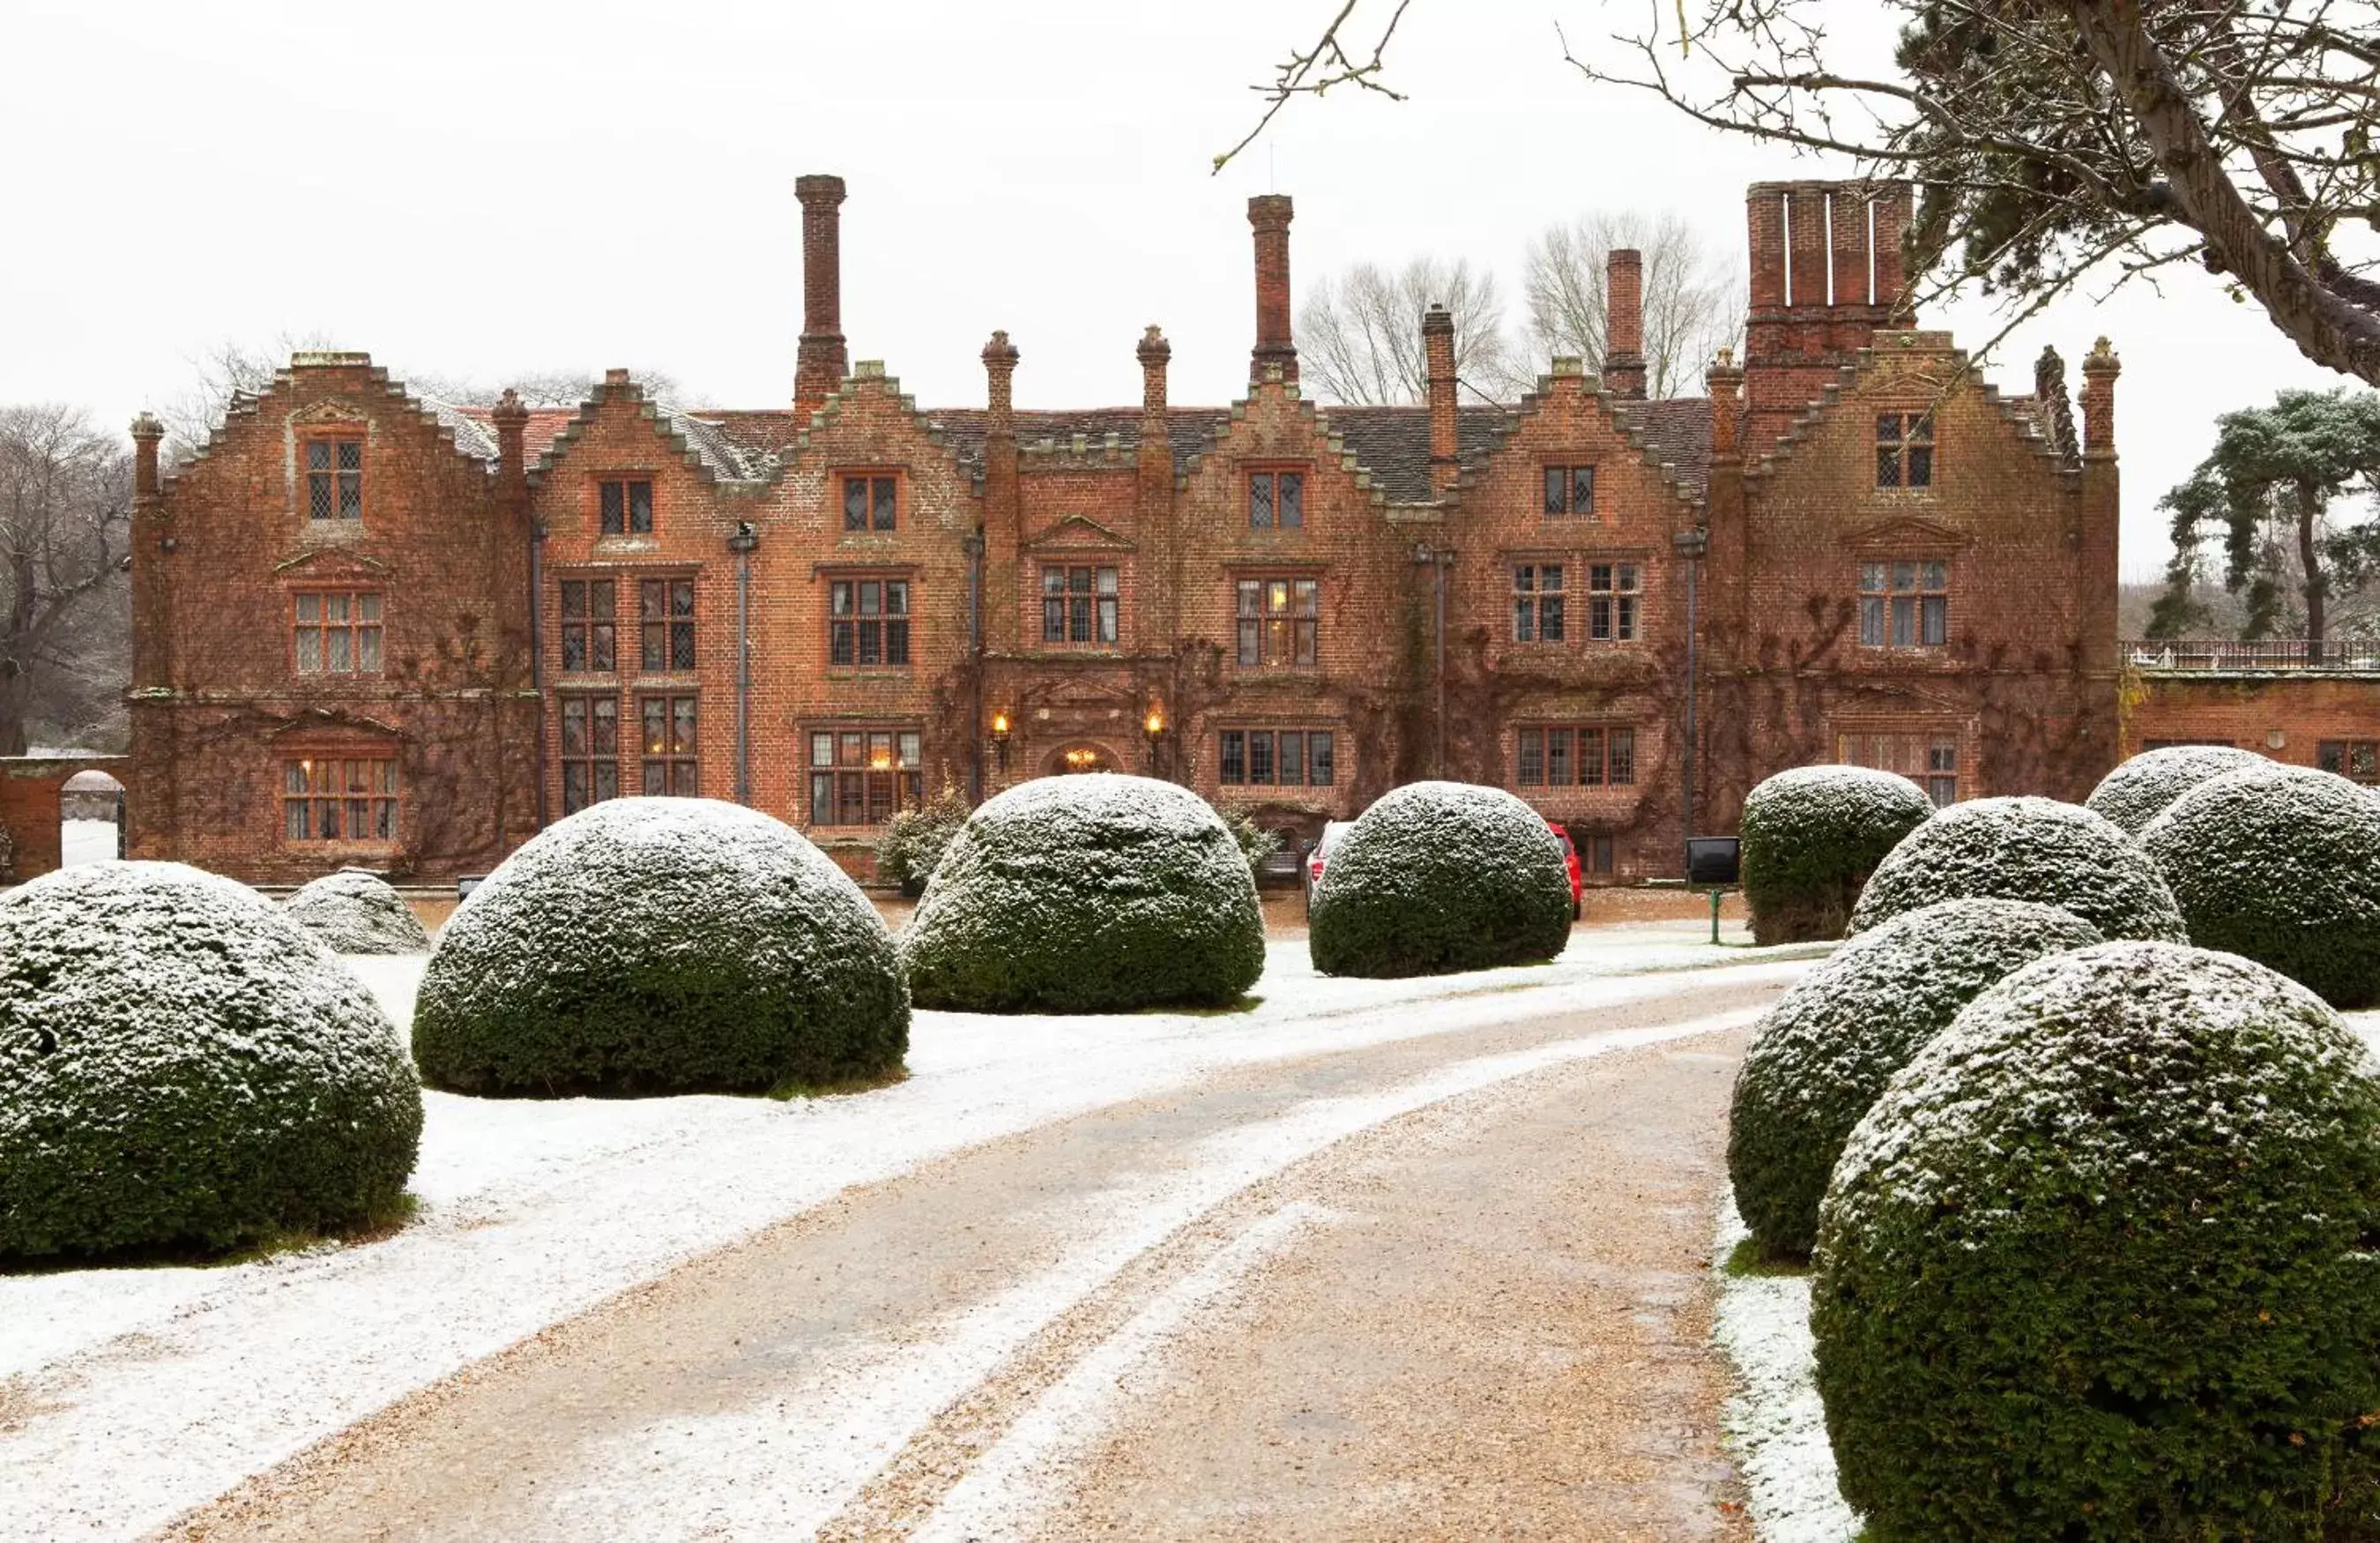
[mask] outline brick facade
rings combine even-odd
[[[1775,769],[1846,755],[1912,756],[1955,796],[2024,791],[2078,797],[2116,758],[2114,358],[2085,361],[2081,443],[2056,371],[2025,397],[1999,396],[1942,334],[1908,326],[1898,262],[1906,189],[1862,185],[1758,185],[1749,194],[1753,317],[1746,358],[1712,366],[1709,396],[1649,402],[1629,348],[1601,381],[1561,359],[1519,404],[1458,407],[1439,318],[1424,324],[1435,379],[1415,407],[1322,407],[1300,395],[1289,321],[1289,199],[1251,200],[1257,323],[1247,395],[1226,407],[1172,406],[1159,329],[1137,339],[1138,405],[1084,411],[1029,410],[1030,352],[1001,334],[984,347],[985,407],[921,410],[875,361],[846,367],[838,282],[840,179],[803,177],[805,302],[792,408],[681,411],[615,371],[574,412],[458,409],[414,399],[360,356],[302,354],[170,481],[157,479],[153,424],[140,428],[129,837],[136,856],[182,857],[253,881],[293,881],[352,860],[429,880],[482,869],[577,799],[650,786],[742,798],[799,825],[861,873],[885,812],[947,786],[970,795],[1075,765],[1158,772],[1302,837],[1407,779],[1437,773],[1512,786],[1574,831],[1601,879],[1675,874],[1682,831],[1689,576],[1679,538],[1708,541],[1695,572],[1696,829],[1730,830],[1744,790]],[[1880,487],[1879,421],[1888,417],[1931,464]],[[346,670],[293,634],[329,625],[300,595],[341,598]],[[1613,339],[1638,338],[1633,253],[1615,260]],[[358,668],[363,596],[373,596],[376,669]],[[361,483],[353,518],[338,480],[351,454]]]

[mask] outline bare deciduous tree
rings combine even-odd
[[[1524,280],[1531,356],[1577,355],[1599,371],[1605,351],[1608,259],[1613,249],[1633,248],[1643,253],[1642,302],[1648,395],[1656,399],[1698,393],[1703,371],[1718,348],[1737,346],[1744,325],[1745,283],[1740,268],[1712,252],[1675,213],[1589,213],[1567,224],[1549,226],[1530,240]]]
[[[2377,384],[2380,378],[2380,0],[1680,0],[1638,10],[1645,25],[1583,54],[1562,42],[1563,56],[1597,87],[1640,91],[1713,128],[1853,158],[1867,176],[1909,177],[1926,190],[1911,239],[1911,273],[1931,274],[1920,303],[1970,284],[2007,297],[2010,329],[2088,279],[2124,280],[2190,263],[2222,276],[2313,361]],[[1383,79],[1385,51],[1411,0],[1375,0],[1378,34],[1368,48],[1342,43],[1366,0],[1345,0],[1313,49],[1293,54],[1258,91],[1268,105],[1250,140],[1292,99],[1343,86],[1395,96]],[[1861,43],[1890,30],[1900,40],[1890,67],[1864,68]]]
[[[1328,399],[1358,406],[1418,403],[1426,398],[1427,375],[1419,326],[1428,306],[1443,303],[1454,320],[1457,377],[1482,397],[1506,396],[1527,387],[1526,371],[1503,331],[1503,306],[1495,276],[1463,261],[1419,257],[1392,271],[1361,261],[1310,289],[1298,313],[1297,328],[1302,375]]]
[[[128,676],[128,587],[125,575],[131,482],[129,447],[121,437],[99,431],[83,410],[57,405],[0,407],[0,755],[23,755],[34,732],[80,744],[115,743],[122,738],[121,695]]]

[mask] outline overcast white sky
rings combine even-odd
[[[1253,313],[1245,197],[1271,189],[1294,194],[1293,271],[1300,286],[1351,261],[1434,251],[1492,266],[1516,301],[1524,241],[1539,226],[1589,209],[1671,209],[1740,251],[1745,182],[1835,170],[1702,130],[1654,104],[1588,88],[1560,61],[1557,19],[1578,40],[1643,14],[1586,0],[1416,0],[1393,57],[1403,105],[1352,92],[1293,106],[1268,138],[1219,177],[1208,166],[1253,120],[1249,85],[1332,12],[1338,0],[923,0],[902,5],[405,0],[404,4],[19,2],[10,7],[0,177],[0,399],[84,403],[108,426],[180,393],[210,345],[321,332],[394,368],[500,382],[508,372],[625,364],[667,371],[695,404],[764,407],[788,397],[800,311],[797,173],[844,176],[844,319],[854,358],[879,358],[927,404],[978,405],[983,339],[1004,326],[1021,349],[1019,406],[1080,407],[1136,401],[1135,339],[1154,321],[1172,340],[1174,400],[1227,402],[1244,384]],[[2119,348],[2127,577],[2153,577],[2167,547],[2155,500],[2204,452],[2214,414],[2291,384],[2337,385],[2208,278],[2192,273],[2101,306],[2072,300],[2021,331],[1994,367],[2008,390],[2029,390],[2031,358],[2049,341],[2074,362],[2101,332]],[[1976,343],[1992,330],[1981,308],[1945,322]]]

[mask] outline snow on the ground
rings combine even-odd
[[[1090,1110],[1158,1093],[1215,1070],[1536,1016],[1607,1008],[1663,995],[1673,984],[1645,973],[1710,965],[1732,981],[1790,983],[1815,952],[1713,948],[1691,926],[1584,931],[1557,963],[1406,981],[1335,981],[1314,975],[1302,942],[1272,943],[1252,1010],[1062,1018],[918,1013],[904,1084],[863,1095],[810,1101],[695,1097],[631,1100],[492,1100],[428,1094],[417,1220],[391,1239],[212,1269],[72,1270],[0,1278],[0,1379],[25,1416],[0,1453],[0,1536],[48,1538],[134,1536],[413,1391],[620,1291],[858,1185],[894,1176],[947,1153]],[[348,958],[404,1029],[423,956]]]
[[[118,827],[113,820],[68,819],[61,823],[62,866],[70,867],[113,859],[118,856]]]
[[[1836,1467],[1814,1378],[1814,1343],[1809,1328],[1810,1282],[1806,1275],[1735,1274],[1725,1268],[1738,1245],[1750,1236],[1730,1193],[1722,1200],[1717,1240],[1718,1299],[1713,1335],[1735,1368],[1738,1386],[1728,1401],[1723,1420],[1726,1437],[1744,1480],[1755,1534],[1764,1543],[1845,1543],[1858,1536],[1862,1525],[1838,1490]]]

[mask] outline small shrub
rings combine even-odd
[[[430,935],[398,893],[375,875],[357,870],[340,870],[312,881],[289,895],[282,904],[285,915],[316,935],[334,954],[393,954],[427,952],[431,945]]]
[[[890,931],[854,881],[796,831],[761,813],[711,799],[633,796],[599,803],[552,825],[504,861],[448,919],[423,978],[414,1020],[414,1055],[428,1081],[464,1092],[500,1095],[764,1092],[783,1085],[836,1086],[880,1078],[898,1069],[906,1048],[909,1007]]]
[[[959,829],[963,827],[972,808],[956,788],[946,786],[935,800],[919,809],[902,810],[888,822],[876,848],[879,877],[912,897],[921,894]]]
[[[1218,810],[1221,819],[1254,875],[1266,858],[1279,849],[1281,838],[1275,833],[1257,827],[1249,813],[1236,808]]]
[[[922,1006],[981,1012],[1116,1012],[1160,1005],[1222,1005],[1238,1000],[1264,968],[1263,923],[1248,863],[1215,809],[1197,795],[1169,782],[1111,772],[1047,777],[1011,787],[977,808],[947,852],[900,940],[913,992]]]
[[[148,1248],[225,1248],[285,1234],[340,1232],[392,1218],[415,1163],[422,1119],[421,1094],[394,1027],[361,984],[312,936],[246,886],[175,863],[111,862],[53,872],[0,897],[0,1257],[17,1259]]]
[[[2177,746],[2144,751],[2118,765],[2104,777],[2086,800],[2086,807],[2108,819],[2128,833],[2137,836],[2168,806],[2197,784],[2233,771],[2273,764],[2255,753],[2228,746]]]
[[[1820,1201],[1848,1135],[1896,1072],[1986,988],[2037,958],[2101,942],[2097,929],[2063,910],[2030,902],[1972,898],[1942,902],[1900,916],[1849,942],[1785,995],[1763,1020],[1745,1053],[1734,1087],[1729,1141],[1729,1168],[1740,1213],[1770,1257],[1805,1257],[1815,1244]]]
[[[2252,758],[2253,765],[2202,782],[2179,797],[2141,832],[2141,844],[2171,887],[2194,942],[2254,959],[2299,981],[2338,1008],[2362,1008],[2380,1002],[2380,804],[2355,784],[2330,773]]]
[[[1559,840],[1536,810],[1504,790],[1464,784],[1426,781],[1403,785],[1381,796],[1337,840],[1312,900],[1308,946],[1315,968],[1330,975],[1390,978],[1451,973],[1553,958],[1568,944],[1572,918],[1568,870]]]
[[[1764,780],[1747,796],[1740,820],[1742,881],[1756,943],[1766,945],[1842,936],[1867,877],[1900,839],[1934,815],[1933,804],[1916,783],[1894,773],[1852,766],[1824,765],[1791,769]]]
[[[1897,915],[1947,899],[1975,896],[2027,900],[2061,907],[2090,923],[2105,937],[2188,942],[2182,917],[2157,868],[2120,828],[2085,808],[2040,796],[1983,798],[1952,806],[1912,832],[1877,867],[1852,914],[1852,932],[1860,933]]]
[[[2361,1043],[2313,993],[2245,959],[2164,943],[2116,942],[2037,961],[1980,996],[1896,1076],[1850,1137],[1823,1206],[1812,1294],[1817,1375],[1843,1495],[1879,1537],[2099,1540],[2362,1537],[2380,1491],[2380,1094]]]

